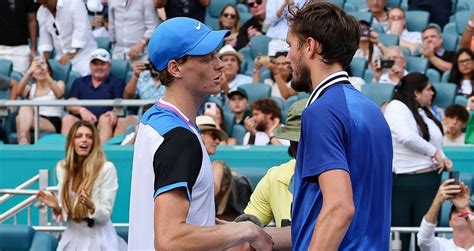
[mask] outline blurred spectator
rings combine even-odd
[[[456,54],[453,61],[453,64],[448,81],[448,82],[457,84],[457,92],[468,97],[474,95],[474,66],[473,62],[474,58],[474,55],[470,49],[460,49]]]
[[[441,184],[435,197],[429,209],[424,216],[420,226],[420,229],[417,235],[418,244],[421,251],[461,250],[472,250],[474,243],[474,235],[471,229],[471,226],[473,219],[470,203],[470,194],[469,189],[461,180],[460,184],[456,184],[454,179],[448,179]],[[449,213],[449,226],[452,227],[452,239],[448,239],[443,237],[435,237],[435,230],[439,216],[439,211],[444,201],[449,200],[453,204]]]
[[[160,99],[164,94],[166,90],[165,86],[161,84],[158,76],[152,76],[155,75],[151,73],[152,70],[149,62],[140,61],[136,61],[133,66],[133,74],[129,81],[125,87],[124,92],[124,99],[133,99],[137,98],[137,94],[140,99]]]
[[[435,23],[441,27],[444,27],[449,21],[449,19],[453,5],[451,0],[442,0],[438,1],[428,0],[408,0],[408,10],[421,10],[426,11],[430,13],[430,18],[429,23]]]
[[[445,133],[443,140],[443,146],[464,145],[465,143],[465,133],[463,132],[466,127],[469,118],[469,114],[465,107],[455,104],[456,105],[451,105],[446,108],[445,113],[444,123]]]
[[[39,43],[38,50],[44,54],[45,59],[49,58],[51,53],[54,49],[60,64],[64,64],[68,62],[72,62],[72,70],[77,72],[84,76],[90,73],[89,61],[91,53],[97,48],[97,44],[93,36],[86,9],[82,0],[72,0],[68,1],[60,0],[37,0],[41,5],[37,13],[37,18],[39,26]]]
[[[407,70],[405,69],[406,65],[406,59],[400,47],[396,46],[389,46],[384,50],[383,54],[383,58],[379,64],[373,62],[372,67],[374,74],[374,82],[383,83],[387,83],[397,85],[402,77],[408,74]],[[387,65],[383,64],[383,60],[390,60],[394,62]],[[390,68],[390,64],[393,64]]]
[[[420,48],[420,52],[423,56],[429,60],[429,68],[433,68],[437,70],[441,74],[451,69],[453,60],[455,56],[455,52],[447,51],[442,48],[443,39],[440,32],[436,26],[428,26],[423,30],[422,35],[423,43]]]
[[[238,124],[244,126],[244,121],[247,117],[251,117],[252,115],[250,111],[248,109],[248,104],[249,106],[247,93],[244,89],[240,88],[237,88],[237,89],[229,92],[227,96],[228,98],[228,104],[235,117],[235,124]]]
[[[229,90],[236,89],[239,85],[245,84],[252,83],[252,78],[246,75],[238,73],[240,70],[241,65],[244,59],[244,57],[241,53],[236,51],[231,45],[226,45],[219,51],[218,56],[221,59],[225,66],[223,70],[223,74],[221,80],[221,91],[227,94]]]
[[[287,162],[278,166],[273,167],[268,170],[266,174],[259,182],[256,187],[244,212],[247,214],[255,215],[263,225],[267,225],[271,220],[275,221],[276,227],[283,227],[291,224],[291,204],[293,200],[292,189],[290,184],[294,174],[296,161],[295,160],[297,152],[301,128],[301,114],[305,107],[307,99],[296,101],[289,109],[286,122],[286,126],[277,128],[275,132],[276,137],[281,139],[290,140],[289,152],[291,159]]]
[[[431,102],[431,103],[430,107],[431,111],[438,121],[443,121],[445,114],[444,116],[444,112],[443,108],[442,108],[438,106],[433,102]],[[431,90],[433,92],[432,101],[433,101],[436,100],[437,93],[435,88],[432,85]]]
[[[32,0],[9,0],[0,2],[0,17],[2,17],[0,24],[0,58],[10,60],[13,62],[13,69],[19,72],[23,72],[27,70],[30,63],[37,54],[37,38],[38,34],[36,20],[36,12],[39,6]],[[28,38],[31,43],[31,48],[30,50]]]
[[[91,25],[93,32],[93,34],[95,38],[102,37],[109,37],[108,30],[108,10],[107,6],[103,5],[106,4],[101,0],[87,0],[86,5],[87,10],[89,15],[92,16]]]
[[[270,71],[270,79],[264,79],[264,83],[269,85],[272,87],[271,92],[271,96],[273,96],[285,99],[285,100],[292,96],[297,95],[297,92],[291,87],[292,71],[289,61],[286,59],[288,52],[277,52],[274,57],[269,60],[264,60],[268,57],[257,57],[255,61],[255,65],[253,77],[253,83],[260,83],[261,75],[261,70],[262,66],[268,67]]]
[[[470,96],[472,97],[468,98],[467,105],[466,104],[466,109],[469,111],[474,111],[474,96]]]
[[[54,81],[51,76],[52,72],[50,67],[45,60],[38,59],[33,61],[29,69],[25,73],[18,85],[18,92],[20,96],[26,100],[41,101],[51,101],[61,99],[63,98],[65,90],[65,85],[63,81]],[[41,106],[39,109],[39,128],[40,132],[44,132],[61,133],[61,118],[63,115],[63,107],[55,106]],[[16,120],[16,125],[18,141],[18,144],[31,144],[30,132],[34,127],[34,115],[35,111],[33,106],[20,106]],[[34,82],[30,87],[29,83],[31,78],[33,78]]]
[[[368,8],[374,18],[372,22],[378,24],[380,24],[383,28],[384,32],[387,32],[389,28],[388,17],[388,10],[386,6],[386,0],[367,0],[367,2]]]
[[[215,123],[216,126],[218,130],[221,130],[227,133],[225,130],[224,123],[224,113],[223,109],[220,104],[219,104],[212,102],[208,102],[205,104],[210,103],[215,104],[215,111],[213,108],[212,110],[205,106],[204,115],[211,117]],[[226,145],[235,145],[237,142],[235,138],[226,137],[226,138],[221,140],[219,144]]]
[[[11,100],[15,100],[17,97],[17,81],[8,77],[1,75],[0,76],[0,91],[8,91],[10,92],[9,99]]]
[[[440,184],[440,173],[445,169],[449,171],[452,169],[452,162],[447,158],[442,149],[443,133],[442,125],[434,116],[429,108],[432,101],[433,92],[429,80],[424,74],[416,72],[407,75],[401,79],[400,83],[396,88],[393,99],[387,106],[384,114],[391,131],[393,147],[393,171],[392,226],[418,226],[422,219],[423,215],[428,210]],[[409,250],[409,234],[401,234],[402,250]],[[418,192],[413,193],[414,189]]]
[[[133,61],[146,58],[147,52],[145,49],[149,39],[153,31],[157,26],[159,21],[157,12],[151,0],[131,0],[127,1],[117,0],[109,0],[109,36],[114,46],[112,56],[113,59],[129,59]]]
[[[269,98],[266,98],[255,101],[252,106],[252,113],[253,117],[244,119],[245,128],[249,131],[245,134],[243,144],[246,145],[289,145],[289,142],[286,140],[280,140],[274,136],[274,129],[280,126],[281,117],[281,111],[276,102]]]
[[[79,78],[74,81],[69,94],[69,100],[86,99],[119,99],[123,98],[125,85],[123,81],[110,74],[111,63],[110,55],[105,49],[96,49],[90,56],[90,61],[91,75]],[[130,124],[135,122],[136,118],[132,116],[118,119],[112,107],[92,107],[70,106],[66,109],[70,112],[62,118],[62,134],[67,135],[70,129],[74,123],[80,120],[84,120],[97,125],[99,132],[99,138],[103,144],[114,135],[122,134]]]
[[[474,52],[474,13],[473,13],[470,20],[468,22],[466,26],[465,30],[462,35],[460,42],[460,48],[470,48],[472,52],[473,50]]]
[[[220,15],[219,16],[219,29],[226,29],[228,30],[232,33],[223,40],[225,40],[225,44],[228,44],[232,46],[236,46],[237,41],[237,37],[240,25],[240,17],[239,13],[237,9],[234,5],[230,4],[227,4],[221,11]]]
[[[399,45],[405,47],[409,48],[412,54],[422,43],[422,36],[420,32],[409,32],[406,28],[406,17],[404,11],[400,8],[394,8],[389,11],[389,19],[388,21],[389,25],[389,29],[386,34],[393,34],[399,36]]]
[[[234,46],[237,51],[249,44],[250,40],[253,36],[266,34],[262,30],[262,26],[264,22],[265,18],[266,4],[267,0],[247,0],[247,4],[253,17],[250,19],[241,26],[237,38],[237,42],[236,46]]]
[[[303,0],[271,0],[267,1],[266,8],[266,13],[265,18],[264,25],[263,29],[267,36],[272,38],[269,44],[268,51],[268,56],[275,56],[276,53],[280,51],[288,51],[289,49],[288,43],[286,42],[286,38],[288,31],[288,24],[285,16],[288,12],[288,8],[292,8],[293,6],[297,6],[301,7],[305,1]]]
[[[203,143],[209,156],[215,155],[217,148],[221,141],[224,141],[228,139],[228,134],[217,126],[217,124],[211,116],[204,115],[202,116],[196,116],[196,123],[199,129],[202,140]],[[215,191],[215,195],[216,193],[218,191]]]
[[[164,8],[166,13],[167,20],[174,17],[189,17],[198,20],[203,23],[205,22],[205,17],[206,7],[209,6],[211,0],[153,0],[156,8]]]
[[[359,21],[360,30],[360,34],[361,34],[359,42],[359,47],[353,56],[356,57],[365,58],[370,66],[372,61],[373,62],[381,58],[383,53],[379,47],[383,48],[383,46],[380,42],[377,33],[373,30],[368,22],[364,20]]]
[[[127,250],[127,243],[117,235],[114,227],[111,221],[111,217],[118,187],[118,182],[116,169],[113,163],[108,161],[101,147],[97,131],[90,122],[80,121],[73,125],[70,132],[67,136],[65,159],[58,162],[55,169],[58,182],[58,192],[57,196],[47,191],[39,191],[38,196],[39,200],[51,208],[55,217],[68,222],[66,229],[62,234],[58,246],[58,250],[101,250],[105,248],[112,250]]]

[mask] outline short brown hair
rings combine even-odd
[[[158,71],[151,61],[150,59],[150,62],[152,77],[159,77],[159,79],[162,85],[166,87],[167,87],[171,84],[174,79],[174,75],[173,77],[168,71],[168,68],[163,69],[165,70],[159,71]],[[185,56],[180,59],[176,60],[179,64],[182,64],[186,62],[188,58],[188,56]]]
[[[320,55],[324,63],[329,65],[335,63],[339,63],[344,69],[349,65],[358,47],[359,39],[359,25],[355,18],[347,14],[340,8],[335,5],[328,2],[309,1],[301,8],[293,7],[289,8],[289,14],[286,16],[290,26],[290,31],[298,37],[299,42],[299,46],[302,46],[305,40],[310,37],[319,42],[321,46],[321,51]]]
[[[256,101],[252,104],[252,110],[256,110],[260,111],[265,114],[270,114],[272,119],[277,118],[282,119],[282,118],[281,110],[275,101],[269,98],[263,98],[265,99],[260,99]]]

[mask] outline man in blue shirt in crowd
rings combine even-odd
[[[292,87],[297,91],[312,92],[302,116],[302,125],[294,181],[294,198],[292,212],[292,250],[389,250],[392,175],[392,147],[390,130],[378,106],[351,86],[344,68],[349,65],[358,46],[359,30],[357,21],[332,3],[315,1],[306,3],[301,9],[291,9],[288,18],[290,26],[287,41],[291,48],[288,55],[293,71]]]

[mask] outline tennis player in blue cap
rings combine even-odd
[[[248,222],[216,224],[215,212],[213,176],[211,162],[202,142],[195,122],[196,114],[206,95],[219,93],[224,64],[217,56],[216,51],[229,32],[225,30],[213,31],[197,20],[181,17],[168,20],[159,25],[151,36],[148,46],[148,53],[152,66],[158,71],[161,82],[167,89],[164,97],[145,113],[141,120],[134,150],[129,219],[130,223],[128,244],[129,250],[221,250],[247,242],[256,250],[271,250],[273,243],[270,236],[253,223]]]

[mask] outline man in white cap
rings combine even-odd
[[[243,74],[239,74],[240,68],[242,63],[244,59],[243,55],[235,50],[231,45],[226,45],[219,51],[218,55],[224,64],[223,75],[221,82],[221,89],[225,94],[229,93],[229,90],[235,90],[239,85],[245,84],[252,83],[252,78],[249,76]]]
[[[74,82],[69,93],[69,100],[84,99],[116,99],[123,98],[123,93],[125,85],[124,81],[115,77],[110,74],[111,64],[110,54],[105,49],[96,49],[91,53],[90,60],[90,64],[91,74],[77,79]],[[62,118],[62,134],[67,135],[71,127],[76,121],[83,120],[96,124],[99,131],[99,137],[103,144],[114,135],[120,134],[124,132],[129,124],[133,123],[135,119],[132,117],[118,118],[114,112],[112,107],[92,107],[70,106],[66,109],[70,112]]]
[[[205,97],[219,92],[224,65],[217,55],[216,50],[229,31],[212,31],[204,24],[194,19],[182,17],[167,20],[157,27],[149,40],[148,53],[152,66],[159,71],[161,83],[168,88],[163,98],[143,115],[135,143],[131,188],[129,227],[129,250],[187,250],[191,249],[206,250],[222,250],[248,241],[256,250],[270,250],[272,246],[271,237],[253,223],[245,222],[220,224],[216,226],[214,195],[214,186],[211,162],[201,139],[195,122],[197,112]]]

